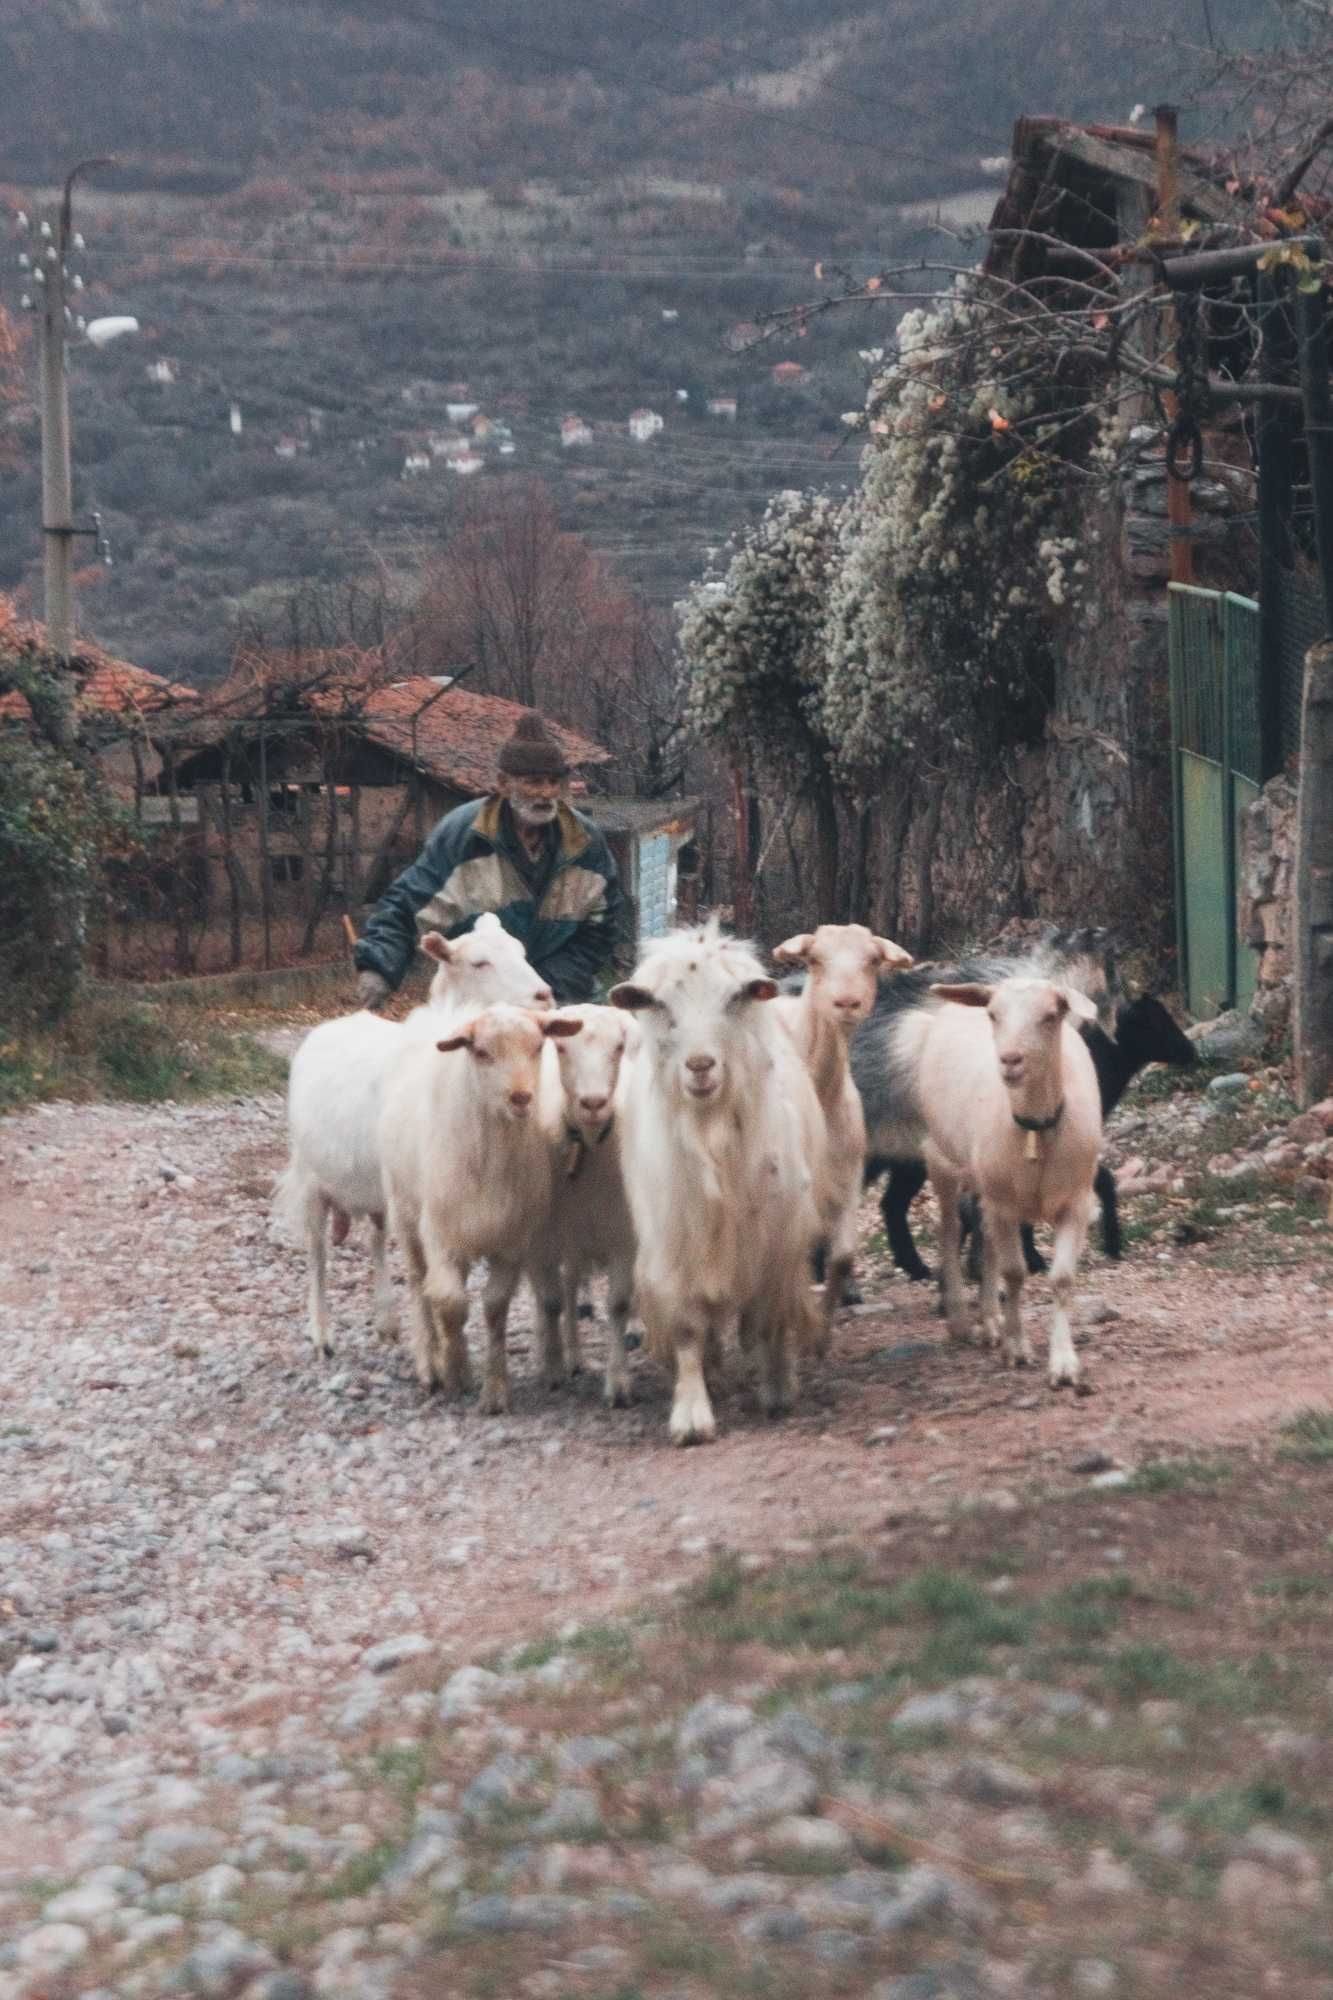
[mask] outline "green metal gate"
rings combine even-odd
[[[1202,1019],[1230,1006],[1247,1006],[1255,988],[1255,958],[1238,938],[1237,909],[1241,815],[1260,790],[1259,607],[1249,598],[1171,583],[1169,593],[1176,906],[1181,985],[1190,1013]]]

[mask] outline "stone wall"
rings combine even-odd
[[[1297,789],[1292,779],[1282,774],[1269,782],[1243,815],[1241,865],[1238,886],[1238,922],[1240,939],[1258,954],[1256,993],[1250,1010],[1269,1034],[1281,1033],[1289,1023],[1291,1003],[1291,908],[1294,883]]]

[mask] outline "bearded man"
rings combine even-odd
[[[571,806],[567,797],[570,766],[558,741],[536,711],[525,711],[500,751],[495,791],[448,812],[434,828],[416,861],[395,879],[380,900],[355,949],[360,1004],[374,1010],[401,984],[423,932],[436,930],[451,938],[467,931],[482,912],[493,911],[562,1004],[591,999],[599,971],[611,961],[618,937],[624,900],[610,848],[591,820]]]

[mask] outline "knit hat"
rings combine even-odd
[[[521,714],[511,735],[502,747],[498,759],[498,768],[503,773],[514,776],[563,778],[569,774],[570,766],[563,750],[540,715],[533,709]]]

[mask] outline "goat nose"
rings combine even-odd
[[[701,1076],[712,1070],[715,1066],[715,1058],[706,1054],[693,1054],[686,1059],[686,1068],[691,1072]]]
[[[525,1109],[529,1107],[533,1098],[533,1092],[526,1090],[512,1090],[509,1094],[509,1102],[514,1109]]]
[[[590,1114],[596,1114],[604,1110],[608,1102],[607,1095],[598,1095],[596,1096],[580,1096],[579,1101],[580,1107]]]
[[[855,995],[842,995],[836,997],[833,1002],[835,1010],[847,1012],[852,1012],[858,1010],[861,1003],[859,997]]]
[[[552,990],[547,986],[542,986],[537,989],[534,999],[538,1006],[550,1006],[553,1002],[554,996]]]

